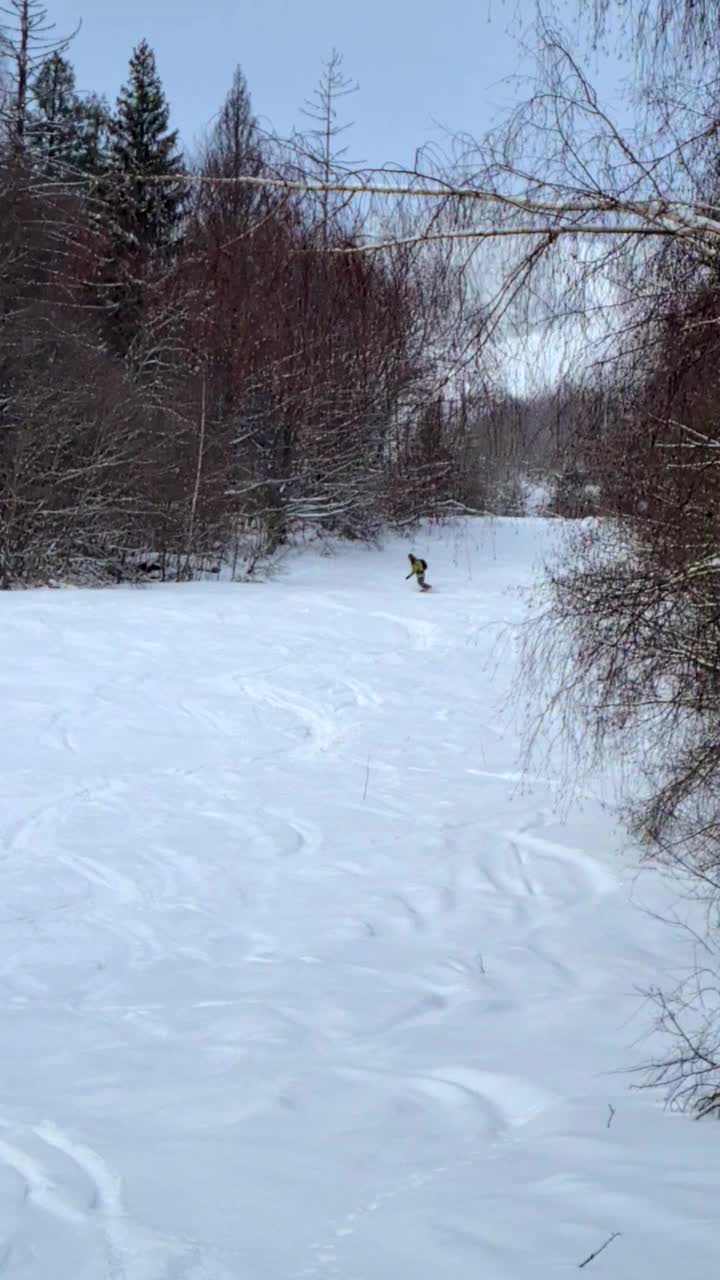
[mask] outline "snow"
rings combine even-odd
[[[665,980],[685,957],[683,940],[641,905],[671,909],[671,889],[652,877],[637,883],[634,859],[602,805],[602,779],[591,780],[568,807],[558,771],[522,777],[519,732],[504,703],[518,676],[514,627],[525,607],[517,589],[529,583],[557,521],[471,521],[416,541],[436,590],[424,595],[405,582],[405,543],[292,556],[270,583],[26,592],[0,597],[2,631],[0,777],[2,1059],[0,1069],[0,1273],[4,1280],[242,1280],[540,1280],[570,1275],[615,1232],[621,1233],[583,1274],[661,1280],[712,1275],[716,1259],[720,1152],[716,1129],[664,1111],[655,1095],[631,1090],[627,1070],[647,1053],[637,988]]]

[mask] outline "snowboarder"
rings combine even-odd
[[[408,557],[411,567],[410,573],[406,577],[406,581],[414,575],[417,579],[419,590],[425,591],[430,590],[430,585],[425,582],[425,573],[427,570],[427,564],[425,560],[421,558],[417,558],[413,553],[409,553]]]

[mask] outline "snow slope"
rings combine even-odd
[[[614,1232],[622,1233],[583,1273],[629,1280],[709,1277],[717,1259],[720,1147],[716,1128],[666,1114],[649,1094],[630,1092],[623,1069],[638,1059],[637,985],[661,979],[681,956],[671,931],[634,904],[631,866],[598,800],[588,793],[564,821],[555,811],[557,776],[518,781],[518,741],[501,704],[517,673],[513,638],[500,625],[521,615],[516,588],[528,582],[551,523],[498,521],[491,532],[479,522],[421,540],[436,591],[424,597],[404,580],[406,546],[295,557],[273,583],[20,593],[0,597],[2,632],[0,774],[0,1000],[0,1277],[5,1280],[533,1280],[568,1276]],[[667,890],[650,881],[655,906]]]

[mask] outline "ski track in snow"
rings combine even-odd
[[[441,631],[439,626],[430,621],[410,618],[399,614],[374,610],[371,616],[394,624],[406,633],[412,648],[422,652],[433,649],[438,642]]]
[[[6,655],[0,685],[6,731],[0,744],[0,1003],[5,1021],[0,1124],[0,1277],[5,1280],[413,1280],[544,1280],[565,1275],[616,1229],[623,1234],[593,1265],[594,1273],[670,1279],[712,1273],[719,1177],[714,1133],[667,1115],[616,1072],[634,1061],[636,987],[667,972],[670,937],[660,921],[633,907],[617,839],[593,795],[561,818],[562,776],[526,774],[518,767],[518,736],[502,705],[517,676],[514,642],[502,629],[520,618],[517,587],[530,582],[540,542],[556,535],[553,523],[498,521],[490,537],[476,521],[424,541],[440,593],[421,596],[404,578],[405,545],[296,556],[282,578],[252,589],[226,583],[141,590],[17,594],[1,598]]]
[[[287,691],[263,681],[243,681],[243,687],[248,697],[267,707],[285,712],[296,718],[304,730],[308,749],[312,752],[327,751],[336,737],[337,729],[333,715],[312,701],[300,698]]]
[[[22,1188],[22,1199],[64,1222],[76,1225],[85,1223],[85,1215],[62,1198],[41,1162],[18,1146],[4,1140],[0,1140],[0,1160],[17,1174]]]

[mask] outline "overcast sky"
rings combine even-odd
[[[507,108],[516,92],[501,82],[523,68],[509,28],[533,13],[533,0],[363,0],[358,4],[343,0],[46,0],[60,34],[72,29],[79,19],[84,23],[71,51],[81,90],[95,89],[114,99],[127,71],[127,61],[133,46],[144,36],[156,51],[160,73],[173,108],[173,120],[187,148],[200,136],[225,96],[236,63],[246,73],[256,115],[282,132],[301,122],[298,110],[316,82],[324,58],[336,47],[344,56],[345,71],[360,83],[360,92],[347,103],[349,118],[355,121],[348,158],[374,164],[389,160],[408,162],[419,144],[441,137],[440,127],[480,134],[497,112]],[[575,0],[559,0],[573,11]]]

